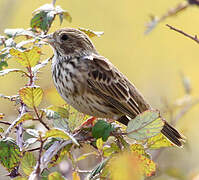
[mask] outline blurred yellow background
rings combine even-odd
[[[187,9],[175,17],[169,18],[158,26],[154,31],[148,35],[144,35],[145,27],[146,23],[150,20],[149,15],[154,14],[159,16],[165,13],[169,8],[174,7],[184,0],[155,0],[151,1],[125,0],[120,1],[110,0],[85,0],[81,1],[77,0],[57,0],[56,4],[69,11],[73,19],[71,23],[64,21],[61,27],[58,18],[52,26],[51,31],[64,27],[78,27],[89,28],[96,31],[104,31],[105,34],[100,38],[93,38],[94,43],[100,54],[106,57],[122,71],[138,88],[155,108],[163,108],[162,99],[166,98],[171,105],[174,101],[184,95],[184,90],[181,81],[180,72],[182,72],[191,79],[191,84],[193,88],[193,96],[199,97],[199,47],[194,41],[190,40],[166,27],[165,24],[169,24],[179,28],[193,35],[199,33],[199,8],[194,6]],[[160,155],[158,163],[161,171],[163,171],[169,167],[178,169],[190,177],[193,174],[199,172],[199,145],[198,141],[199,133],[199,106],[194,106],[179,122],[177,128],[181,130],[187,136],[188,146],[183,149],[169,148]],[[4,28],[29,28],[29,25],[33,10],[46,3],[51,3],[51,1],[31,0],[0,0],[0,34],[3,35]],[[42,70],[38,83],[46,92],[45,99],[43,106],[54,104],[64,104],[60,97],[56,102],[54,98],[50,98],[49,94],[55,93],[50,72],[50,64]],[[19,75],[14,74],[0,78],[0,94],[13,95],[26,83]],[[14,120],[16,114],[11,103],[4,100],[0,99],[0,112],[6,113],[5,119],[9,121]],[[8,62],[10,68],[16,66],[12,58]],[[46,47],[45,54],[52,54],[51,48]],[[162,176],[157,179],[172,179],[167,176]],[[5,175],[1,174],[0,179],[6,179]],[[43,59],[49,56],[45,55]]]

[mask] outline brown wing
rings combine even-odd
[[[113,106],[123,114],[133,118],[138,114],[148,109],[150,109],[150,105],[145,101],[143,97],[130,81],[116,68],[105,58],[101,56],[95,55],[94,54],[93,59],[94,60],[89,61],[89,67],[88,80],[87,80],[89,88],[108,103]]]

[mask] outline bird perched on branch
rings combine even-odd
[[[129,120],[134,118],[139,114],[147,110],[153,109],[151,107],[142,95],[130,81],[107,59],[99,54],[91,41],[87,35],[81,31],[73,28],[63,28],[47,36],[46,40],[52,47],[54,51],[54,55],[52,65],[52,74],[55,86],[59,93],[66,102],[81,112],[96,117],[114,119],[126,125],[128,124]],[[182,146],[181,141],[182,137],[179,132],[165,121],[165,123],[161,132],[173,143],[178,146]]]

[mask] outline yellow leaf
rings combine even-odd
[[[65,178],[58,172],[53,172],[48,175],[48,180],[65,180]]]
[[[4,115],[3,113],[0,113],[0,119],[3,119]]]
[[[155,136],[150,138],[147,140],[147,144],[148,148],[153,149],[158,149],[164,147],[169,147],[174,146],[163,134],[159,133],[159,134]]]
[[[145,152],[145,150],[143,146],[144,145],[138,144],[132,144],[130,147],[131,151],[134,152],[135,152],[148,158],[151,158],[149,154]]]
[[[149,177],[155,174],[156,168],[156,164],[150,159],[144,156],[140,155],[136,153],[135,153],[139,159],[139,162],[141,166],[142,171],[145,176]]]
[[[102,150],[103,149],[103,145],[104,143],[102,139],[103,138],[98,138],[96,142],[96,147],[97,145],[98,150]]]
[[[144,178],[142,177],[149,177],[153,175],[154,175],[156,168],[156,164],[151,160],[146,157],[135,152],[128,153],[126,152],[113,157],[109,162],[108,164],[109,170],[110,168],[111,178],[113,180],[121,180],[119,179],[125,180],[129,180],[133,179],[134,180],[139,180]]]
[[[15,57],[17,61],[21,64],[26,67],[34,67],[38,62],[40,60],[41,50],[39,47],[35,46],[33,48],[25,50],[26,51],[22,51],[12,48],[14,49],[10,49],[10,54],[14,57]]]
[[[28,86],[26,87],[25,87],[19,90],[19,94],[23,103],[32,108],[35,106],[36,108],[41,102],[43,94],[43,90],[38,86]]]
[[[36,164],[36,159],[33,153],[31,152],[26,152],[21,161],[21,167],[23,170],[25,174],[29,176],[32,172],[33,171]]]
[[[51,106],[46,109],[48,109],[58,113],[59,114],[61,118],[68,118],[69,117],[69,113],[67,109],[63,107],[55,106]]]
[[[25,177],[17,177],[15,178],[13,179],[15,180],[29,180]]]
[[[22,122],[28,120],[32,120],[33,118],[33,116],[32,115],[28,113],[24,113],[24,114],[16,119],[9,127],[6,132],[6,136],[10,133],[12,129]]]
[[[89,29],[81,28],[78,29],[83,32],[89,36],[91,38],[96,36],[99,37],[105,33],[103,32],[99,32],[93,31]]]
[[[141,180],[143,176],[142,169],[138,158],[133,154],[135,153],[123,153],[116,156],[112,156],[114,157],[109,161],[107,165],[110,171],[110,179],[113,180]]]
[[[22,122],[23,122],[27,120],[32,120],[33,118],[33,116],[31,114],[27,113],[24,114],[19,118],[15,120],[12,124],[13,124],[13,127],[15,127]]]
[[[44,139],[45,138],[53,137],[56,138],[61,138],[65,140],[67,140],[71,138],[63,131],[58,129],[51,129],[49,130],[45,133]]]
[[[73,178],[71,179],[76,180],[80,180],[80,178],[77,172],[73,172],[72,176]]]
[[[98,156],[98,153],[94,151],[86,154],[84,154],[78,157],[75,161],[77,162],[83,160],[88,157],[92,155]]]

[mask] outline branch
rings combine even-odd
[[[0,124],[2,124],[10,126],[11,124],[11,123],[4,121],[0,121]]]
[[[19,146],[21,152],[23,149],[23,127],[21,122],[17,127],[17,129],[16,136],[17,134],[16,141],[18,146]],[[19,118],[21,118],[24,114],[26,112],[26,108],[27,108],[25,104],[21,103],[20,112]],[[12,125],[7,129],[10,129],[11,131]]]
[[[56,0],[53,0],[52,2],[53,6],[55,6]]]
[[[197,36],[198,35],[193,36],[188,34],[183,31],[176,28],[168,24],[165,25],[170,28],[170,29],[175,31],[179,33],[184,35],[185,36],[195,41],[195,42],[199,44],[199,40]]]
[[[42,120],[43,115],[43,111],[40,117],[36,107],[34,105],[33,108],[38,119],[37,119],[47,130],[51,130],[50,129],[46,123]]]
[[[198,104],[199,104],[199,98],[194,101],[188,104],[177,114],[175,118],[171,120],[171,124],[175,126],[179,119],[183,117],[192,107]]]
[[[163,15],[161,17],[157,17],[153,15],[151,15],[151,21],[146,25],[147,29],[146,28],[145,34],[147,34],[151,32],[158,24],[166,19],[166,18],[177,15],[178,13],[183,11],[184,10],[191,5],[189,4],[191,3],[185,2],[178,4],[177,6],[168,10],[168,12],[167,12]]]

